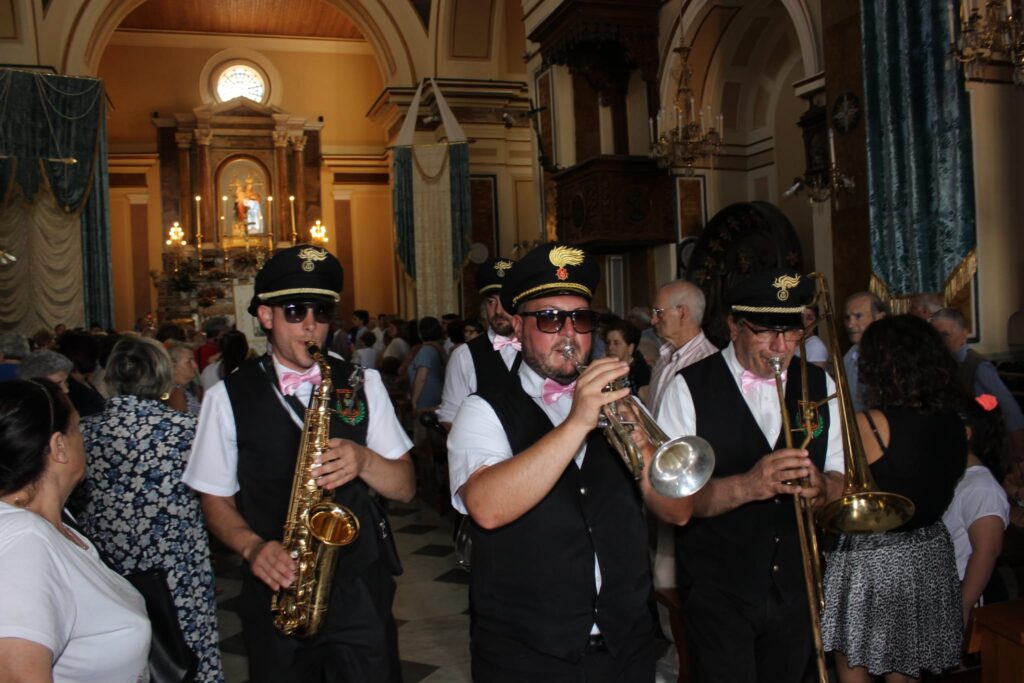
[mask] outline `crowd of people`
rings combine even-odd
[[[480,315],[403,319],[356,310],[346,323],[335,315],[343,280],[340,262],[322,248],[303,245],[279,251],[258,273],[249,310],[267,337],[268,352],[258,356],[226,317],[209,317],[201,330],[170,323],[125,332],[54,329],[32,335],[0,334],[0,581],[16,596],[0,605],[0,676],[47,673],[57,680],[146,680],[149,627],[142,598],[123,577],[142,570],[163,569],[184,639],[199,660],[195,681],[222,681],[210,545],[217,541],[245,561],[240,610],[252,681],[400,681],[397,630],[391,610],[399,564],[385,501],[408,501],[436,475],[471,544],[469,648],[474,681],[653,681],[667,633],[652,599],[654,589],[675,589],[696,681],[803,681],[815,657],[804,579],[803,545],[790,502],[796,496],[818,511],[843,495],[845,462],[835,374],[844,374],[869,469],[879,488],[910,501],[914,514],[885,533],[837,535],[825,552],[821,636],[841,681],[909,681],[959,665],[964,627],[975,605],[1012,597],[995,568],[1005,530],[1023,495],[1024,415],[990,363],[967,347],[967,323],[959,311],[916,301],[910,315],[893,315],[875,294],[860,291],[845,300],[842,323],[852,347],[834,358],[818,330],[815,282],[792,270],[767,271],[741,278],[727,294],[729,342],[719,350],[701,330],[706,304],[702,289],[686,281],[667,282],[652,293],[651,306],[620,317],[590,307],[601,277],[595,256],[569,244],[538,246],[518,261],[488,260],[476,270]],[[275,624],[274,598],[309,577],[283,533],[291,518],[309,404],[330,372],[329,432],[318,446],[307,476],[360,521],[357,538],[336,551],[322,625],[306,639],[282,634]],[[605,436],[606,420],[618,419],[648,464],[656,448],[622,399],[631,395],[645,405],[668,437],[698,436],[715,450],[714,476],[693,495],[669,498],[629,471]],[[810,423],[784,425],[783,415],[802,415],[807,400],[821,404]],[[416,466],[434,456],[447,460],[446,472]]]

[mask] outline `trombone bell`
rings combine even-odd
[[[892,530],[902,525],[913,516],[915,507],[910,500],[899,494],[879,491],[862,491],[843,494],[841,498],[829,504],[819,512],[818,519],[823,528],[835,530],[845,534],[866,533],[877,533]]]

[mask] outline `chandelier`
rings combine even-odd
[[[1014,14],[1012,0],[982,2],[983,6],[974,6],[973,0],[969,0],[967,8],[960,2],[959,35],[951,49],[952,57],[964,67],[965,76],[968,80],[983,77],[982,70],[987,64],[998,62],[1009,62],[1013,70],[1013,83],[1019,86],[1024,85],[1024,35],[1020,22]],[[953,1],[948,7],[948,20],[951,39],[956,36]]]
[[[704,111],[696,108],[690,81],[692,73],[688,61],[690,47],[680,46],[674,49],[680,60],[675,75],[678,84],[673,109],[673,120],[664,125],[661,112],[650,123],[651,146],[650,157],[655,159],[659,168],[666,169],[682,166],[686,175],[693,175],[695,161],[706,157],[710,159],[719,154],[723,143],[723,117],[720,113],[712,119],[710,105]]]

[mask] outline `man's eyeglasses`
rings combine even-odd
[[[308,311],[312,309],[314,318],[317,323],[326,324],[330,323],[335,311],[335,307],[334,303],[320,302],[318,303],[290,303],[280,306],[284,318],[286,322],[294,324],[302,323],[305,319]]]
[[[790,343],[799,342],[804,334],[803,328],[778,329],[754,327],[749,323],[741,320],[741,324],[749,330],[758,341],[767,343],[773,341],[777,336],[781,335],[785,341]]]
[[[577,334],[586,334],[592,332],[597,322],[597,313],[589,309],[578,309],[570,311],[551,309],[537,311],[519,312],[521,316],[535,318],[537,327],[542,332],[552,334],[558,333],[563,327],[567,318],[571,319],[573,328]]]
[[[662,317],[667,310],[679,309],[682,308],[682,305],[674,305],[664,308],[654,307],[650,307],[651,317]]]

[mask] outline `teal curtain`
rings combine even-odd
[[[83,282],[86,322],[110,326],[113,321],[113,301],[109,220],[106,118],[106,102],[102,82],[94,78],[71,77],[10,69],[0,69],[0,185],[8,202],[15,187],[30,203],[45,182],[59,204],[68,213],[81,212]]]
[[[950,60],[946,3],[929,0],[862,0],[862,25],[864,73],[864,105],[866,118],[871,250],[874,274],[883,280],[892,295],[942,291],[946,280],[976,245],[975,216],[969,109],[960,66]]]
[[[469,149],[468,143],[452,143],[450,149],[451,216],[452,220],[453,278],[458,279],[461,275],[462,267],[470,246],[472,221],[471,208]]]
[[[98,141],[96,156],[96,165],[99,172],[94,173],[91,191],[81,214],[81,233],[83,266],[84,304],[86,324],[98,324],[105,328],[111,328],[114,323],[113,317],[114,303],[109,211],[109,177],[108,173],[106,119],[104,115],[99,117]]]
[[[397,256],[408,276],[415,278],[415,255],[413,203],[412,158],[412,147],[395,147],[393,151],[393,217],[395,224],[395,240]]]

